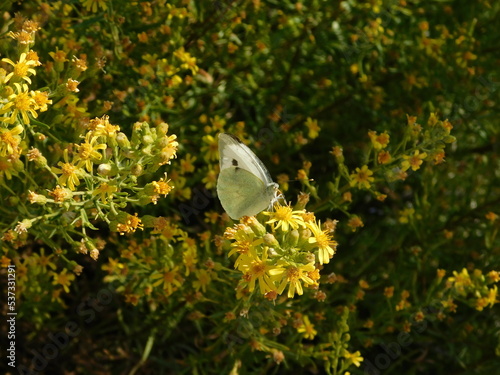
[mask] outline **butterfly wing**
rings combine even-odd
[[[244,144],[236,137],[230,134],[224,133],[219,133],[219,140],[220,167],[221,171],[226,168],[233,167],[238,167],[244,169],[253,174],[262,180],[266,186],[274,183],[269,173],[264,165],[256,155]]]
[[[226,133],[220,133],[219,138],[220,172],[217,184],[217,192],[222,205],[231,218],[238,219],[243,216],[253,216],[270,206],[276,197],[278,185],[272,181],[272,178],[264,165],[253,152],[236,137]]]
[[[223,207],[231,218],[236,220],[244,216],[254,216],[268,207],[273,197],[270,193],[268,188],[263,181],[252,173],[244,169],[236,167],[231,167],[221,170],[217,184],[217,193]]]

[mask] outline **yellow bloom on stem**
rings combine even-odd
[[[351,353],[346,350],[344,350],[344,352],[343,356],[348,362],[353,364],[357,367],[359,367],[361,363],[364,359],[361,355],[359,351],[357,351],[353,353]]]
[[[21,142],[21,137],[19,136],[24,130],[23,125],[18,125],[13,128],[9,130],[4,128],[0,128],[0,156],[20,155],[21,151],[18,147]]]
[[[76,188],[76,186],[80,184],[79,178],[83,176],[83,171],[80,166],[75,165],[75,162],[70,163],[68,157],[68,152],[67,148],[64,152],[64,162],[60,161],[57,165],[61,168],[53,167],[51,169],[53,173],[62,175],[58,179],[58,183],[63,186],[68,186],[70,190],[74,191]]]
[[[365,165],[361,167],[362,168],[357,167],[354,174],[353,172],[350,176],[351,179],[350,184],[353,187],[357,185],[358,189],[363,189],[361,188],[369,189],[371,185],[370,184],[374,181],[374,177],[370,177],[373,175],[373,172],[369,169],[367,165]]]
[[[206,155],[205,156],[204,159],[208,161],[214,161],[218,159],[218,144],[217,139],[210,135],[205,135],[202,139],[205,145],[201,147],[202,154]]]
[[[94,196],[100,195],[100,200],[105,204],[106,204],[108,199],[112,197],[113,195],[118,189],[115,185],[111,185],[106,182],[102,182],[92,193],[93,197]]]
[[[488,296],[486,297],[487,301],[491,308],[497,301],[498,288],[495,284],[493,287],[488,290]]]
[[[192,74],[196,74],[198,72],[199,68],[196,64],[196,58],[191,56],[190,53],[186,52],[184,48],[185,47],[182,47],[175,51],[174,52],[174,56],[183,62],[183,63],[180,68],[186,69],[190,69],[192,73]]]
[[[277,280],[281,279],[278,289],[278,294],[281,294],[289,284],[288,293],[288,298],[293,298],[296,291],[298,295],[302,295],[303,291],[302,282],[308,285],[314,284],[314,280],[309,277],[308,273],[315,269],[313,263],[309,263],[305,265],[295,266],[289,266],[285,268],[276,268],[269,271],[270,275]]]
[[[491,211],[490,211],[485,215],[486,219],[487,219],[492,223],[496,221],[498,219],[498,215]]]
[[[34,118],[39,117],[35,109],[39,106],[28,92],[28,86],[25,84],[14,83],[15,88],[17,89],[17,93],[13,93],[8,96],[8,102],[0,110],[0,114],[3,115],[10,111],[10,115],[6,117],[1,117],[0,121],[12,124],[16,121],[20,114],[22,119],[25,124],[29,124],[30,122],[28,115],[29,114]]]
[[[205,185],[205,188],[208,189],[212,189],[216,187],[217,181],[218,172],[211,168],[206,172],[204,179],[203,177],[202,181]]]
[[[152,280],[154,280],[152,286],[156,287],[161,285],[168,296],[170,295],[182,285],[181,278],[179,274],[178,268],[177,266],[172,269],[165,268],[162,273],[153,274],[151,277]]]
[[[382,164],[386,164],[390,162],[392,158],[389,151],[388,151],[383,150],[379,152],[377,156],[378,163]]]
[[[139,218],[137,213],[134,214],[136,215],[127,215],[127,218],[125,223],[121,223],[117,224],[117,231],[122,235],[125,233],[135,232],[138,229],[143,229],[143,225],[141,219]]]
[[[256,247],[261,245],[265,241],[261,238],[255,239],[256,235],[250,228],[249,231],[241,230],[236,231],[234,235],[235,242],[231,245],[232,249],[227,256],[229,257],[237,252],[239,255],[235,262],[234,267],[240,270],[245,269],[249,263],[258,258],[256,251]]]
[[[347,225],[351,228],[353,232],[357,230],[357,228],[363,227],[364,225],[363,221],[362,220],[359,216],[353,215],[348,221]]]
[[[65,268],[60,274],[54,273],[52,275],[54,279],[52,283],[54,285],[61,285],[67,294],[68,292],[69,294],[69,286],[71,285],[71,281],[75,280],[75,275],[73,274],[67,274],[67,270]]]
[[[4,157],[0,157],[0,180],[4,179],[11,180],[13,175],[17,175],[17,170],[16,172],[15,166],[11,158]]]
[[[63,63],[67,61],[68,61],[66,57],[67,55],[66,51],[58,50],[55,52],[49,52],[49,54],[53,59],[56,63]]]
[[[104,12],[108,8],[107,4],[107,0],[81,0],[82,4],[86,9],[88,11],[97,12],[100,7]]]
[[[197,159],[196,156],[192,156],[191,154],[187,154],[183,159],[179,160],[180,163],[181,173],[189,173],[194,172],[195,168],[194,163]]]
[[[48,195],[53,197],[55,203],[62,203],[67,200],[71,199],[73,195],[69,189],[63,188],[62,189],[59,185],[47,194],[50,194]]]
[[[210,283],[212,279],[211,274],[212,273],[206,270],[201,269],[194,272],[197,277],[197,280],[193,281],[193,286],[198,292],[201,288],[203,292],[206,292],[206,288]]]
[[[386,132],[379,134],[378,135],[376,131],[369,131],[368,134],[375,150],[380,150],[386,147],[389,143],[390,137],[388,133]]]
[[[311,119],[313,118],[308,117],[305,123],[305,124],[308,129],[308,136],[310,139],[314,139],[317,138],[321,129],[318,124],[318,121],[316,120]]]
[[[263,249],[262,260],[257,256],[248,263],[243,265],[240,270],[245,272],[243,279],[248,283],[249,291],[252,292],[255,288],[255,284],[258,279],[260,291],[263,295],[264,294],[275,289],[272,279],[268,273],[271,270],[277,267],[267,264],[268,252],[267,247]]]
[[[163,195],[166,197],[172,189],[174,187],[169,184],[170,180],[166,180],[166,176],[165,178],[160,178],[160,180],[158,181],[153,181],[152,184],[154,188],[154,192],[159,195]]]
[[[41,112],[47,111],[48,107],[48,104],[52,104],[52,100],[48,99],[48,92],[36,91],[31,91],[30,94],[35,102],[36,103],[36,107],[35,109],[40,111]]]
[[[77,154],[75,155],[74,162],[79,164],[79,166],[85,165],[88,172],[91,172],[93,167],[93,162],[97,161],[102,159],[102,154],[98,151],[107,149],[107,145],[103,143],[98,143],[98,137],[94,135],[93,137],[91,133],[87,133],[84,143],[77,146]]]
[[[309,222],[305,225],[313,232],[313,236],[308,239],[309,243],[318,245],[318,260],[320,264],[327,264],[335,253],[335,251],[338,243],[334,240],[332,240],[332,235],[325,231],[321,230],[321,223],[317,224],[314,222]]]
[[[302,320],[302,324],[297,328],[297,333],[302,333],[304,338],[309,340],[313,340],[318,332],[314,329],[314,325],[310,322],[308,316],[303,316]]]
[[[18,78],[24,80],[30,84],[32,83],[30,78],[27,76],[30,74],[35,75],[36,71],[31,67],[39,65],[38,61],[26,59],[27,55],[26,53],[21,53],[19,60],[16,64],[11,60],[7,58],[1,60],[13,66],[13,71],[6,76],[4,80],[5,85],[10,79],[14,77],[14,79]]]
[[[281,228],[282,231],[287,232],[290,228],[297,229],[301,226],[306,226],[302,215],[306,212],[303,210],[298,210],[294,211],[289,205],[284,205],[284,206],[277,204],[274,212],[264,212],[264,214],[270,216],[270,220],[265,223],[268,224],[274,224],[274,230]]]
[[[160,155],[161,157],[160,165],[169,164],[171,163],[171,159],[175,158],[177,155],[176,153],[178,146],[177,136],[174,134],[175,135],[166,136],[162,139],[164,147],[163,145]]]
[[[103,135],[109,138],[116,138],[117,133],[120,131],[120,127],[117,125],[112,125],[109,121],[109,116],[105,115],[100,118],[96,118],[89,121],[88,129],[92,131],[95,136]]]
[[[468,272],[466,268],[463,268],[461,272],[459,274],[457,271],[453,271],[453,277],[449,277],[447,280],[447,285],[453,286],[456,291],[460,294],[464,294],[465,292],[465,288],[466,288],[472,285],[472,281]]]
[[[414,154],[412,156],[408,155],[403,155],[403,161],[401,164],[401,168],[404,172],[410,168],[414,171],[418,170],[423,162],[423,160],[428,156],[425,152],[421,154],[420,155],[420,150],[415,150]]]

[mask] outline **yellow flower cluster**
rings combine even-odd
[[[494,304],[498,303],[498,289],[497,285],[491,285],[499,282],[500,280],[498,271],[491,271],[485,275],[478,269],[475,268],[471,276],[467,269],[463,268],[461,272],[453,271],[453,276],[448,277],[446,281],[446,287],[452,291],[454,295],[479,311],[481,311],[488,306],[492,308]]]
[[[4,67],[0,67],[0,178],[10,179],[23,169],[23,163],[18,160],[27,147],[23,141],[26,130],[32,120],[38,117],[39,112],[47,111],[48,105],[52,103],[48,92],[31,89],[32,77],[37,74],[35,68],[41,65],[37,53],[29,49],[33,43],[36,32],[39,28],[37,22],[26,20],[21,26],[21,31],[14,33],[10,31],[9,36],[18,41],[20,53],[16,61],[6,58],[1,59]]]
[[[337,244],[333,237],[335,226],[330,226],[326,229],[321,229],[321,223],[316,221],[313,214],[304,210],[294,210],[288,205],[282,205],[276,204],[274,212],[264,212],[262,216],[269,216],[269,220],[263,224],[254,217],[244,217],[239,224],[226,230],[224,237],[232,242],[228,256],[239,255],[235,261],[235,268],[243,273],[242,283],[251,293],[255,288],[255,284],[259,284],[260,292],[270,299],[274,299],[288,288],[288,297],[292,298],[296,294],[303,295],[303,286],[311,288],[317,288],[319,284],[319,266],[328,263],[335,253]]]

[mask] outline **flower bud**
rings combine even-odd
[[[144,170],[142,165],[140,164],[136,164],[132,166],[131,170],[131,174],[135,176],[139,176],[142,175],[143,171]]]
[[[107,163],[102,163],[104,164],[100,164],[97,169],[97,173],[102,176],[109,176],[112,170],[112,166],[111,165]]]
[[[295,229],[290,232],[289,233],[288,238],[288,242],[291,248],[297,246],[299,239],[300,236],[298,230]]]
[[[265,244],[269,245],[270,246],[278,247],[279,245],[279,243],[273,234],[269,233],[266,233],[263,238]]]
[[[152,144],[154,141],[153,137],[150,135],[146,135],[142,138],[142,142],[146,145]]]
[[[116,140],[118,145],[122,148],[130,148],[130,142],[127,136],[123,132],[119,132],[116,136]]]

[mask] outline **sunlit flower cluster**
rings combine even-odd
[[[231,241],[231,249],[227,256],[238,255],[234,264],[235,268],[243,273],[242,281],[251,293],[258,282],[260,293],[271,299],[281,294],[286,288],[288,297],[292,298],[295,294],[302,295],[305,287],[312,288],[317,288],[319,284],[319,271],[318,266],[328,263],[335,254],[337,243],[333,238],[333,230],[321,229],[321,223],[316,221],[313,215],[303,210],[294,210],[288,205],[276,204],[274,212],[264,212],[262,216],[269,216],[268,220],[263,224],[254,217],[246,217],[242,219],[240,224],[226,230],[224,237]]]

